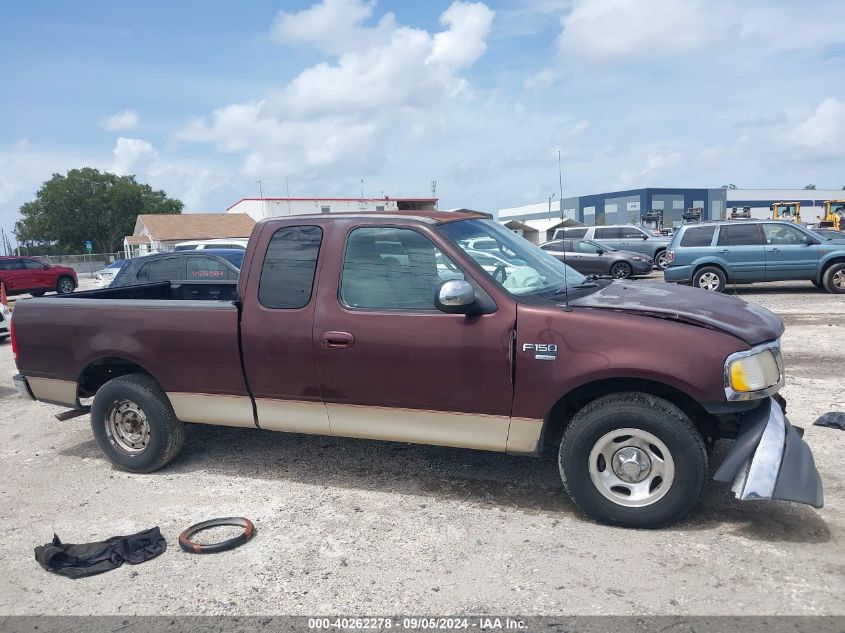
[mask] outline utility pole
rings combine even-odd
[[[437,210],[439,205],[436,199],[437,184],[438,184],[436,180],[432,180],[431,183],[431,195],[435,200],[435,210]]]
[[[262,184],[262,180],[256,180],[259,190],[259,194],[262,204],[262,217],[265,218],[267,217],[266,210],[266,205],[265,200],[263,194]]]

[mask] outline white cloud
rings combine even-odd
[[[834,97],[828,97],[819,104],[810,115],[793,123],[784,134],[783,139],[787,144],[802,151],[802,157],[812,159],[841,158],[845,142],[845,101]]]
[[[541,70],[525,79],[523,83],[523,87],[526,91],[535,92],[548,87],[554,83],[559,78],[560,73],[554,69],[550,68],[545,68]]]
[[[365,24],[373,15],[376,3],[359,0],[324,0],[297,13],[279,13],[273,31],[278,40],[289,43],[307,43],[338,57],[334,63],[323,62],[305,69],[285,85],[262,98],[219,108],[206,118],[192,121],[176,136],[181,141],[214,143],[220,151],[244,153],[243,172],[251,177],[274,173],[301,173],[353,159],[359,169],[363,162],[383,160],[384,152],[378,148],[395,143],[397,139],[424,138],[424,131],[437,128],[445,118],[452,101],[469,93],[462,73],[484,54],[494,12],[482,3],[453,2],[440,17],[445,30],[433,34],[421,29],[398,25],[389,13],[372,28]]]
[[[157,153],[152,144],[145,140],[133,138],[119,137],[113,150],[114,159],[113,172],[122,175],[129,175],[134,174],[141,170],[144,170],[157,155]]]
[[[102,124],[107,130],[114,131],[128,131],[136,128],[140,121],[139,117],[134,110],[126,110],[116,113],[104,120]]]
[[[716,34],[723,32],[726,26],[720,19],[720,0],[674,0],[670,2],[656,2],[652,0],[574,0],[571,12],[561,19],[563,30],[558,40],[558,46],[561,53],[593,63],[605,63],[622,62],[635,58],[667,57],[700,49]]]

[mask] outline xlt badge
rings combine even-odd
[[[535,360],[539,360],[552,361],[556,360],[558,348],[556,344],[530,343],[524,343],[522,347],[523,352],[534,352],[534,356]]]

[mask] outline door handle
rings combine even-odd
[[[729,254],[731,251],[728,249],[724,249],[719,251],[720,254]]]
[[[780,252],[780,249],[776,248],[773,248],[769,249],[769,252],[773,252],[775,253]]]
[[[348,332],[336,331],[327,331],[321,336],[320,341],[323,346],[329,348],[338,348],[349,347],[354,344],[354,336]]]

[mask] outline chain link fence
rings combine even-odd
[[[99,253],[76,255],[32,255],[52,265],[66,266],[74,269],[80,278],[94,278],[97,271],[120,259],[125,259],[125,252],[122,251],[113,253]]]

